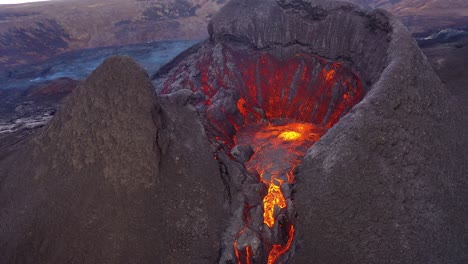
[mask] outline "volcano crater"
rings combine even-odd
[[[448,98],[441,83],[405,28],[389,14],[381,10],[365,10],[346,2],[293,0],[261,1],[231,0],[211,21],[209,27],[210,38],[183,53],[153,75],[153,82],[159,94],[169,94],[185,89],[192,91],[188,96],[200,115],[220,168],[221,175],[226,188],[226,206],[230,219],[222,239],[222,248],[219,263],[289,263],[296,253],[295,244],[300,243],[302,249],[296,261],[303,264],[315,258],[320,263],[330,263],[312,253],[318,242],[309,233],[317,234],[329,246],[320,253],[325,256],[334,243],[330,235],[319,230],[322,224],[334,235],[348,234],[337,213],[344,210],[333,188],[342,189],[344,198],[350,191],[344,182],[374,197],[373,176],[381,172],[376,164],[387,163],[386,157],[371,157],[363,153],[362,146],[384,144],[393,136],[392,129],[412,129],[418,114],[426,125],[432,123],[439,110],[429,109],[435,98]],[[410,219],[400,211],[395,214],[405,223],[427,229],[435,228]],[[364,210],[371,216],[382,210],[373,206],[364,206]],[[341,248],[336,255],[348,253],[359,259],[368,258]],[[375,245],[372,250],[385,254],[393,250]],[[353,194],[354,200],[345,202],[351,209],[361,200]],[[295,194],[296,177],[302,186],[302,192]],[[318,220],[309,212],[316,212],[326,216],[324,220]],[[343,169],[346,163],[355,174],[351,175]],[[318,197],[313,190],[330,192]],[[430,185],[435,181],[429,176],[423,180]],[[360,242],[350,242],[357,247],[368,247]],[[357,182],[350,183],[354,175],[360,175]],[[396,168],[390,165],[385,170],[395,172]],[[332,206],[337,212],[331,212],[324,205]],[[358,229],[367,224],[363,219],[358,225]],[[396,137],[406,137],[403,132],[398,132]],[[351,241],[356,235],[344,235]],[[349,242],[339,242],[347,249]],[[385,135],[374,135],[379,131],[385,131]],[[416,189],[417,195],[428,195]],[[317,141],[320,146],[311,148]],[[431,94],[426,94],[425,89],[431,90]],[[322,200],[324,206],[315,203]],[[299,210],[295,205],[299,201]],[[340,161],[340,166],[333,165]]]

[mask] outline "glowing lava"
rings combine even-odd
[[[279,138],[286,141],[290,141],[298,139],[300,136],[301,138],[301,134],[295,131],[288,131],[281,133],[279,136]]]
[[[295,217],[288,209],[291,193],[290,185],[294,183],[294,169],[298,166],[308,149],[330,128],[356,104],[362,99],[364,93],[359,76],[354,72],[348,61],[337,62],[329,61],[314,54],[298,53],[287,58],[274,55],[267,51],[248,51],[229,45],[220,44],[215,47],[198,51],[196,59],[181,63],[169,72],[161,90],[162,94],[172,93],[183,88],[191,89],[200,99],[196,107],[206,118],[205,128],[209,137],[227,152],[236,145],[250,145],[254,151],[253,156],[244,164],[251,175],[258,175],[268,192],[263,198],[263,217],[264,229],[252,231],[246,216],[251,210],[250,204],[244,204],[244,228],[238,232],[234,242],[234,249],[238,264],[252,263],[254,258],[258,262],[272,264],[286,260],[279,260],[288,251],[293,243],[295,229],[293,221]],[[258,251],[258,246],[244,244],[239,248],[238,238],[246,235],[246,230],[255,234],[262,241],[264,250],[269,251],[268,259],[257,260],[265,255]],[[269,231],[273,238],[261,237],[263,230]]]
[[[263,183],[268,186],[268,192],[263,201],[263,223],[270,228],[274,228],[277,221],[278,215],[283,209],[287,208],[288,203],[281,189],[282,185],[286,183],[294,183],[293,170],[300,163],[300,159],[304,156],[307,150],[326,132],[327,128],[308,123],[297,122],[286,120],[277,120],[276,124],[268,124],[262,125],[258,124],[245,126],[238,131],[235,144],[250,145],[255,151],[254,155],[245,165],[250,172],[259,174]],[[290,223],[279,227],[288,234],[288,239],[285,244],[274,244],[270,250],[267,263],[272,264],[276,263],[279,257],[288,251],[292,243],[294,236],[294,226]],[[235,242],[235,249],[238,253],[237,245]],[[245,248],[247,254],[249,248]],[[238,258],[238,263],[242,263]]]
[[[285,246],[279,245],[273,245],[273,249],[270,252],[268,258],[268,264],[275,264],[279,257],[288,251],[291,245],[294,238],[294,227],[295,226],[291,225],[289,233],[289,238]]]
[[[326,132],[327,128],[309,123],[305,123],[288,120],[281,120],[273,124],[267,124],[263,125],[259,124],[249,125],[240,128],[236,137],[236,144],[243,145],[249,145],[253,148],[255,152],[251,159],[245,164],[247,169],[253,173],[261,175],[261,179],[265,184],[269,184],[276,179],[280,180],[281,184],[285,182],[293,183],[294,179],[288,176],[289,172],[297,166],[308,149]]]
[[[263,215],[264,219],[264,223],[271,228],[274,224],[275,220],[274,215],[275,207],[284,208],[287,206],[285,198],[280,189],[280,187],[283,181],[279,179],[274,179],[270,184],[268,190],[268,194],[264,197],[263,202],[264,211]]]

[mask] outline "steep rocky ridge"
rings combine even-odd
[[[217,163],[213,158],[208,146],[206,137],[195,113],[189,105],[173,103],[181,100],[175,95],[159,100],[146,72],[128,57],[115,57],[107,60],[77,88],[51,122],[20,149],[0,162],[1,185],[0,200],[1,213],[0,263],[190,263],[212,263],[216,261],[219,239],[223,223],[222,213],[223,189]]]

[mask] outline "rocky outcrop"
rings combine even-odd
[[[223,189],[219,174],[218,166],[209,149],[206,137],[196,114],[190,105],[175,102],[183,101],[176,95],[158,99],[145,71],[128,57],[115,57],[107,60],[84,82],[75,89],[63,107],[46,127],[20,150],[3,160],[0,166],[1,183],[0,202],[1,213],[0,263],[212,263],[216,261],[220,235],[223,229]]]

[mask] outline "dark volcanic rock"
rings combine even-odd
[[[0,263],[214,263],[217,257],[222,226],[223,189],[219,176],[218,166],[209,150],[207,140],[195,113],[189,105],[183,106],[166,103],[168,99],[158,100],[146,72],[128,57],[115,57],[105,61],[92,75],[73,92],[64,106],[46,127],[19,151],[3,160],[0,166],[1,183],[0,202],[1,213],[0,218]]]
[[[157,189],[164,194],[156,201],[163,205],[159,221],[164,221],[165,231],[159,235],[163,246],[158,258],[162,260],[161,263],[214,263],[219,256],[220,238],[225,226],[225,221],[223,211],[224,199],[224,187],[222,183],[218,164],[215,160],[203,127],[193,105],[189,103],[191,98],[188,94],[178,93],[161,97],[162,113],[162,128],[158,136],[158,144],[161,150],[161,161],[160,165],[161,185]]]
[[[231,151],[231,155],[237,160],[244,163],[250,160],[250,159],[254,153],[254,151],[251,146],[247,145],[248,146],[242,145],[236,145]]]
[[[79,83],[79,81],[66,77],[63,77],[38,85],[38,87],[32,87],[31,91],[28,91],[30,97],[31,96],[46,96],[63,95],[61,94],[66,95],[68,94],[76,88]]]

